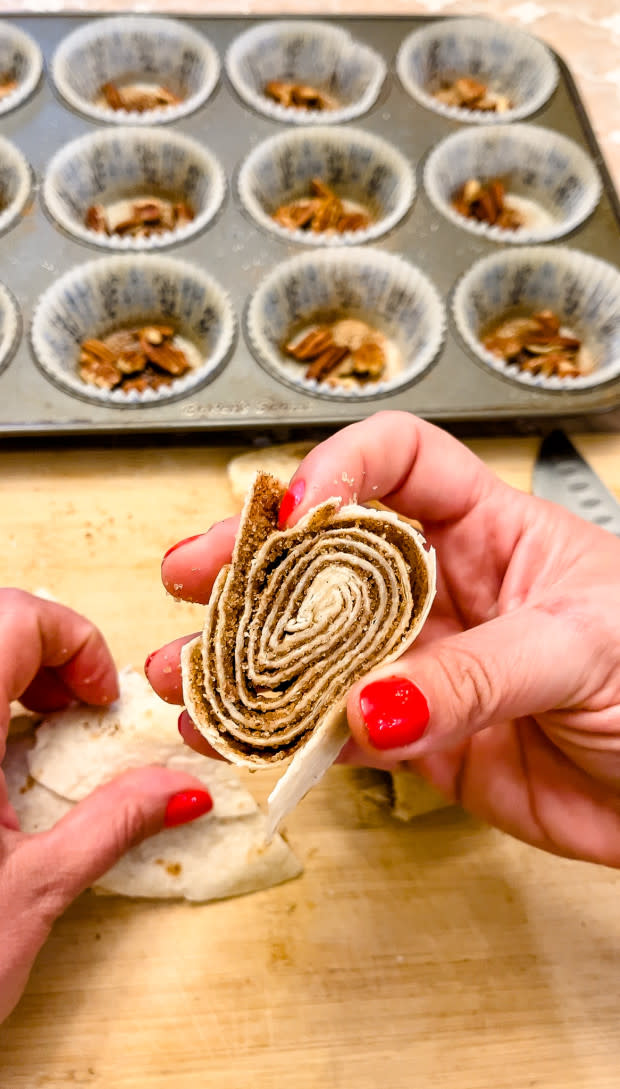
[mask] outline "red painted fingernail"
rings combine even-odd
[[[148,655],[145,661],[144,666],[144,671],[147,675],[149,666],[151,662],[154,657],[158,652],[158,650],[155,650]]]
[[[171,554],[178,549],[195,540],[204,535],[202,534],[196,534],[180,541],[171,546],[165,553],[162,562]]]
[[[430,714],[427,702],[421,690],[408,679],[400,677],[388,677],[371,682],[362,691],[360,697],[360,708],[368,731],[369,739],[374,748],[384,750],[410,745],[422,737],[429,722]]]
[[[172,796],[167,803],[164,820],[164,827],[169,828],[190,822],[209,812],[213,806],[213,799],[208,791],[196,789],[183,791]]]
[[[303,498],[306,486],[304,480],[296,480],[285,493],[280,504],[278,518],[278,525],[279,529],[284,529],[288,519]]]
[[[189,733],[192,730],[197,730],[189,714],[185,708],[179,715],[177,724],[179,732],[184,741],[185,739],[185,733]]]

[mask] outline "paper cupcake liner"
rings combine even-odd
[[[346,121],[366,113],[376,101],[386,76],[386,66],[380,55],[356,40],[344,29],[317,21],[292,21],[282,20],[263,23],[241,34],[230,46],[225,60],[228,77],[241,98],[259,113],[289,124],[331,124]],[[271,80],[283,80],[308,84],[332,95],[340,104],[331,110],[315,110],[283,106],[264,95],[265,84]]]
[[[454,321],[462,338],[477,358],[497,372],[521,384],[548,390],[575,391],[594,387],[620,376],[620,271],[605,262],[576,250],[557,247],[528,247],[510,251],[503,251],[478,261],[460,280],[454,293],[452,306]],[[479,338],[480,333],[505,314],[521,310],[527,314],[541,309],[552,309],[583,343],[595,360],[594,372],[580,377],[567,378],[535,376],[503,361],[485,348]]]
[[[489,124],[519,120],[536,112],[550,98],[558,79],[558,69],[550,51],[538,40],[512,27],[482,18],[456,18],[438,22],[411,33],[402,43],[396,61],[397,72],[406,91],[417,101],[427,108],[448,118],[473,124]],[[449,106],[437,100],[432,93],[433,84],[443,78],[451,78],[471,76],[488,84],[491,89],[507,95],[514,106],[501,114]]]
[[[421,271],[401,257],[368,248],[308,252],[279,264],[261,284],[251,299],[246,313],[246,332],[251,349],[258,360],[274,377],[312,395],[331,399],[360,400],[387,395],[417,379],[433,362],[442,344],[445,325],[444,309],[434,286]],[[387,336],[397,348],[403,367],[395,376],[352,389],[333,388],[304,376],[304,365],[282,353],[282,345],[296,328],[302,330],[304,324],[345,317],[360,318]]]
[[[33,177],[31,168],[21,152],[8,140],[0,135],[0,233],[11,227],[25,206],[32,192],[32,185]]]
[[[269,138],[252,151],[243,164],[238,176],[238,195],[243,206],[257,223],[286,241],[317,246],[360,244],[384,235],[400,221],[409,209],[415,196],[415,175],[407,159],[387,142],[361,130],[342,127],[317,127],[312,129],[290,130]],[[333,188],[340,196],[357,202],[370,211],[374,220],[367,229],[340,233],[284,228],[272,218],[279,206],[308,195],[312,178],[319,178]]]
[[[17,88],[0,99],[0,116],[8,113],[23,103],[34,91],[41,77],[43,66],[42,51],[32,38],[17,26],[3,21],[0,25],[0,75],[10,76],[16,80]]]
[[[143,255],[105,257],[77,266],[48,288],[38,302],[32,321],[31,338],[35,357],[47,377],[67,391],[90,401],[132,407],[156,404],[183,396],[215,374],[225,359],[233,341],[236,325],[233,309],[228,295],[214,279],[197,267],[174,258]],[[104,336],[120,327],[141,323],[172,322],[182,336],[198,349],[203,363],[165,387],[143,392],[100,389],[83,381],[78,372],[79,345],[87,338]]]
[[[601,183],[594,164],[574,142],[554,131],[525,124],[461,130],[444,139],[430,154],[424,172],[424,184],[429,198],[439,212],[460,228],[493,240],[508,243],[544,242],[567,235],[586,219],[597,205],[601,192]],[[455,193],[470,179],[487,181],[500,176],[505,182],[507,192],[530,220],[529,225],[510,230],[463,216],[453,208],[451,201]]]
[[[10,361],[17,347],[21,334],[21,317],[18,305],[12,294],[4,284],[0,281],[0,372],[4,370]]]
[[[120,128],[100,130],[78,138],[62,148],[50,162],[43,185],[43,198],[50,214],[62,228],[81,240],[105,249],[133,251],[151,250],[180,243],[197,234],[212,220],[222,205],[226,188],[224,171],[214,155],[191,138],[168,129]],[[84,217],[92,204],[106,204],[120,199],[144,194],[168,196],[186,200],[195,212],[193,221],[176,229],[152,234],[149,238],[102,234],[86,226]]]
[[[215,89],[220,73],[220,62],[216,51],[207,38],[187,25],[170,18],[145,17],[128,15],[95,20],[81,27],[68,36],[57,49],[52,62],[52,77],[59,92],[74,109],[95,120],[117,124],[150,124],[174,121],[191,113],[206,102]],[[179,104],[143,111],[116,110],[96,102],[101,86],[108,81],[123,80],[128,78],[140,82],[145,80],[163,84],[184,98]]]

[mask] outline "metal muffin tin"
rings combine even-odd
[[[59,146],[100,126],[73,112],[55,93],[49,72],[53,52],[64,37],[87,21],[86,17],[36,16],[5,20],[23,28],[41,47],[45,61],[44,76],[28,102],[0,118],[0,132],[22,151],[35,173],[35,198],[17,224],[0,236],[0,278],[17,300],[21,313],[21,338],[0,376],[0,436],[210,431],[338,426],[385,408],[409,410],[430,419],[448,422],[530,420],[594,415],[620,406],[620,379],[575,393],[524,388],[483,366],[460,340],[450,316],[443,348],[435,363],[413,384],[386,397],[360,400],[329,400],[298,391],[272,377],[253,357],[244,334],[244,316],[250,295],[273,265],[308,248],[282,240],[257,226],[241,208],[235,190],[235,177],[244,158],[260,141],[284,128],[282,124],[259,115],[242,103],[223,74],[214,94],[199,111],[174,123],[175,127],[206,145],[218,158],[226,171],[228,190],[223,210],[201,234],[165,251],[207,269],[230,294],[240,327],[230,359],[213,380],[183,398],[159,404],[126,407],[92,403],[62,391],[41,373],[32,352],[28,327],[40,293],[71,267],[105,254],[101,250],[67,236],[49,217],[38,195],[47,164]],[[385,138],[406,155],[417,171],[417,195],[411,212],[388,234],[372,244],[380,250],[403,255],[430,277],[448,306],[456,282],[477,258],[498,251],[499,245],[457,228],[437,212],[423,191],[422,172],[426,156],[442,137],[464,127],[421,107],[406,93],[396,76],[394,62],[401,40],[413,30],[433,21],[429,18],[358,17],[334,21],[384,56],[389,74],[375,107],[351,124]],[[596,164],[604,187],[596,211],[562,243],[613,262],[620,236],[620,204],[567,66],[558,57],[559,85],[547,104],[528,121],[560,131],[584,148]],[[227,47],[239,33],[265,20],[215,17],[187,20],[191,26],[207,35],[223,62]]]

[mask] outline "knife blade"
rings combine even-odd
[[[533,491],[535,495],[560,504],[584,519],[599,526],[620,537],[620,505],[588,463],[583,459],[572,443],[562,431],[553,431],[542,442],[533,471]]]

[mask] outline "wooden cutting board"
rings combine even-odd
[[[384,1089],[617,1089],[620,1082],[619,994],[620,964],[620,876],[612,871],[552,858],[480,825],[453,807],[404,826],[390,816],[380,775],[336,767],[287,821],[289,840],[305,863],[305,874],[287,885],[238,900],[201,906],[140,902],[84,894],[54,929],[20,1005],[0,1032],[0,1089],[196,1089]],[[119,664],[141,666],[149,649],[200,624],[201,610],[172,601],[161,588],[158,565],[165,548],[237,509],[225,477],[225,463],[237,449],[151,448],[140,450],[61,450],[0,453],[1,582],[32,590],[43,588],[93,618],[104,629]],[[472,444],[504,478],[528,489],[535,440],[499,440]],[[620,439],[601,435],[579,441],[579,447],[620,496]],[[269,785],[258,773],[248,780],[259,798]]]

